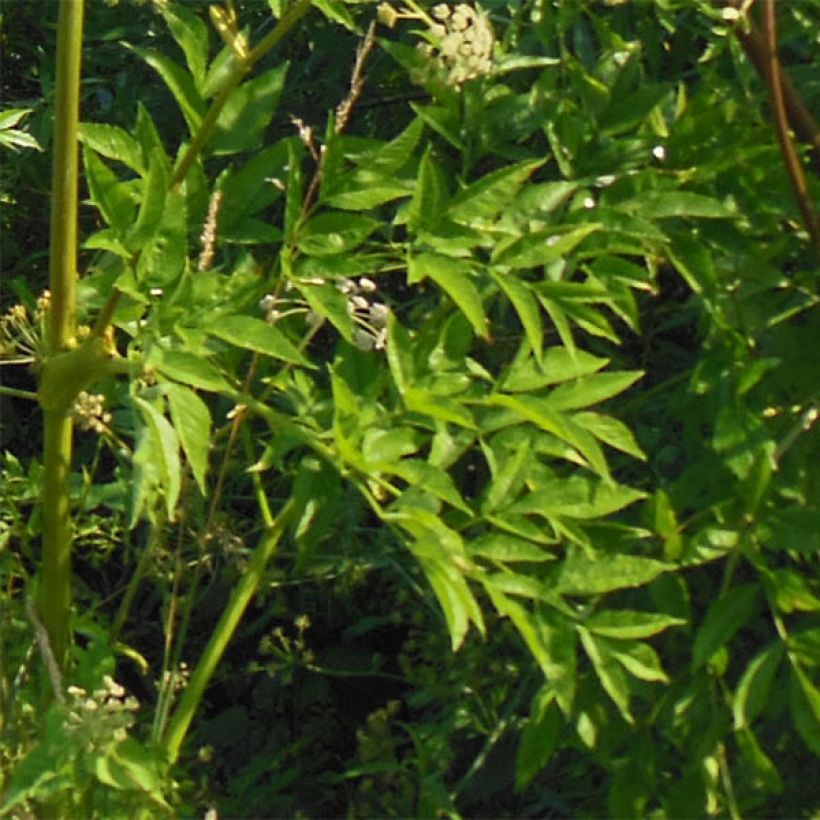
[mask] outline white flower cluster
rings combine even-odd
[[[386,304],[370,300],[377,289],[377,284],[367,277],[361,277],[357,280],[343,279],[338,282],[337,286],[347,299],[348,311],[356,324],[352,340],[358,349],[365,351],[385,349],[387,339],[387,323],[390,309]]]
[[[135,721],[134,712],[140,707],[135,698],[126,695],[126,690],[107,674],[103,679],[103,686],[95,690],[89,695],[85,689],[77,686],[69,686],[67,690],[68,698],[66,705],[68,712],[66,720],[67,731],[77,738],[86,751],[104,751],[113,745],[126,739],[128,730]]]
[[[492,71],[492,59],[494,38],[492,29],[487,18],[483,13],[464,3],[460,3],[453,9],[446,4],[439,4],[432,9],[433,16],[438,22],[430,27],[430,32],[437,41],[437,45],[427,45],[422,48],[428,56],[441,61],[448,72],[448,81],[454,85],[459,85],[469,79],[488,74]]]
[[[91,394],[85,391],[81,391],[75,400],[72,410],[72,415],[82,430],[94,432],[100,434],[105,432],[112,419],[111,414],[105,410],[105,396],[101,394]]]
[[[421,50],[442,68],[449,83],[458,86],[470,79],[491,73],[493,65],[494,34],[488,18],[480,8],[463,3],[453,6],[443,3],[434,6],[431,17],[412,0],[408,0],[407,6],[397,10],[388,3],[381,3],[377,11],[379,21],[391,28],[401,19],[421,20],[427,27],[426,39],[428,43],[420,45]]]
[[[346,298],[348,312],[354,321],[353,343],[360,349],[365,351],[385,349],[387,340],[387,324],[389,309],[387,305],[372,299],[377,289],[376,282],[366,277],[361,277],[356,280],[345,278],[337,280],[336,286]],[[305,313],[305,319],[310,328],[316,330],[324,321],[324,317],[312,310],[303,300],[268,294],[259,301],[259,307],[265,314],[266,320],[269,324],[273,324],[285,317],[301,313]],[[304,284],[321,285],[327,284],[325,279],[319,278],[304,280]]]

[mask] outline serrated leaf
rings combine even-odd
[[[692,651],[692,666],[696,669],[706,664],[719,649],[727,643],[738,630],[751,620],[758,607],[760,588],[757,584],[747,584],[730,590],[711,604],[702,623],[697,632]]]
[[[773,642],[757,655],[746,667],[737,685],[733,700],[733,715],[735,731],[750,727],[761,713],[769,701],[771,687],[784,654],[784,648],[780,642]]]
[[[540,365],[542,361],[543,330],[539,305],[537,300],[528,286],[515,276],[492,271],[493,278],[513,305],[525,331],[526,336],[533,351],[536,360]]]
[[[192,136],[199,129],[205,112],[205,103],[196,88],[190,74],[172,60],[158,52],[136,46],[124,42],[123,45],[138,55],[160,75],[180,108]]]
[[[529,396],[513,396],[497,394],[488,398],[489,404],[508,408],[547,432],[554,435],[574,448],[582,455],[596,473],[609,480],[609,472],[603,453],[594,438],[574,423],[572,419],[554,410],[542,399]]]
[[[211,364],[203,357],[184,350],[163,350],[158,347],[154,347],[148,360],[148,364],[155,367],[163,375],[178,382],[202,389],[225,394],[230,394],[234,392],[234,388],[215,366]]]
[[[623,371],[599,373],[579,378],[571,382],[561,384],[551,391],[547,398],[547,402],[556,410],[560,411],[584,408],[604,401],[626,390],[644,375],[642,371]]]
[[[610,643],[609,649],[613,657],[632,675],[640,680],[651,682],[669,683],[669,678],[664,671],[656,651],[646,643],[631,641],[623,642],[619,641]]]
[[[635,722],[629,708],[629,700],[630,694],[628,684],[621,668],[615,661],[603,643],[582,627],[578,627],[578,634],[585,651],[591,662],[598,678],[603,688],[615,704],[624,720],[631,725]]]
[[[432,253],[423,253],[411,257],[408,263],[408,282],[413,283],[429,277],[447,293],[470,322],[477,334],[486,340],[490,336],[481,297],[472,281],[471,269],[467,263]]]
[[[127,247],[133,252],[139,250],[152,238],[162,219],[168,187],[168,181],[164,157],[161,152],[155,150],[150,153],[148,169],[142,181],[143,185],[142,199],[136,221],[129,231],[126,240]]]
[[[495,473],[487,491],[481,507],[483,514],[492,512],[503,505],[508,506],[514,500],[517,493],[526,476],[525,466],[533,457],[531,440],[522,440],[519,444],[514,453],[508,454],[501,466]]]
[[[288,67],[286,62],[244,83],[234,90],[218,117],[210,147],[214,154],[219,155],[236,153],[259,145],[265,129],[273,118],[283,89]]]
[[[149,402],[137,397],[133,397],[134,405],[139,409],[149,435],[150,447],[145,453],[154,469],[154,475],[165,501],[166,512],[169,520],[173,520],[181,486],[181,467],[179,455],[179,439],[174,428],[164,415]]]
[[[162,387],[168,400],[171,417],[181,445],[198,486],[203,496],[207,495],[206,473],[208,468],[208,461],[211,433],[211,417],[207,406],[193,390],[180,384],[167,383]]]
[[[645,217],[656,219],[675,217],[723,218],[730,218],[736,215],[734,211],[728,208],[716,199],[692,192],[684,191],[666,191],[645,193],[636,202],[634,207],[636,211]]]
[[[184,53],[187,65],[195,81],[197,87],[201,88],[204,82],[207,67],[208,49],[208,28],[200,18],[184,7],[165,4],[158,7],[175,40]]]
[[[646,456],[630,430],[624,423],[613,417],[590,411],[573,414],[573,420],[581,427],[589,432],[600,441],[612,447],[643,461],[646,461]]]
[[[534,392],[546,386],[557,384],[582,377],[600,370],[609,363],[608,359],[595,356],[583,350],[570,351],[565,347],[555,345],[549,348],[544,352],[540,368],[531,358],[522,358],[513,364],[502,384],[504,390],[510,392]],[[575,418],[580,418],[584,414],[579,414]]]
[[[451,477],[447,472],[436,466],[427,462],[416,459],[405,459],[386,468],[386,471],[397,475],[405,480],[413,487],[417,487],[422,491],[433,495],[468,514],[472,514],[472,510],[464,501],[458,491]]]
[[[447,216],[454,221],[470,224],[476,220],[488,220],[494,218],[512,202],[522,185],[531,175],[536,170],[544,164],[543,160],[522,162],[510,167],[499,169],[488,174],[473,183],[453,197],[447,209]]]
[[[569,595],[599,595],[619,589],[639,587],[648,583],[663,573],[675,569],[674,565],[661,562],[653,559],[616,553],[599,555],[596,559],[591,558],[578,548],[571,548],[558,576],[557,591]]]
[[[154,230],[150,239],[140,252],[136,270],[137,278],[145,288],[166,286],[182,273],[186,260],[187,205],[184,193],[180,190],[167,192],[160,222]]]
[[[468,541],[467,548],[471,555],[486,558],[490,560],[504,563],[527,562],[543,562],[555,560],[556,556],[539,545],[525,539],[501,533],[490,533]]]
[[[434,160],[432,147],[428,147],[420,163],[415,188],[407,212],[408,223],[413,228],[417,230],[422,228],[433,229],[442,218],[447,197],[446,185],[444,176]]]
[[[316,256],[323,256],[347,253],[354,249],[381,225],[379,221],[363,215],[340,212],[324,212],[313,217],[300,227],[296,241],[297,247],[305,254]]]
[[[558,477],[539,480],[534,490],[509,508],[510,512],[521,514],[537,514],[548,518],[565,516],[571,518],[592,519],[611,514],[647,496],[645,492],[622,485],[592,480],[582,476],[576,475],[564,478]]]
[[[118,234],[124,233],[130,226],[136,211],[136,204],[129,183],[122,182],[91,148],[85,145],[83,153],[85,176],[91,199],[98,209],[108,225]]]
[[[252,316],[221,316],[203,327],[206,333],[228,342],[238,347],[254,351],[281,360],[307,367],[313,367],[305,357],[287,338],[278,328]]]
[[[646,638],[659,633],[672,626],[677,626],[685,624],[686,620],[661,613],[630,610],[606,610],[595,613],[584,622],[585,627],[591,632],[605,637],[616,638],[622,640]]]
[[[599,223],[582,225],[562,233],[554,229],[544,230],[522,236],[509,242],[501,242],[495,248],[491,257],[494,264],[503,265],[515,268],[529,268],[547,264],[568,254],[588,236],[602,228]]]
[[[140,175],[144,173],[143,151],[137,140],[123,129],[112,125],[93,123],[81,123],[79,127],[79,138],[82,144],[87,145],[100,155],[121,162]]]

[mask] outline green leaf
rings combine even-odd
[[[172,60],[158,52],[136,46],[123,42],[124,46],[138,55],[160,75],[179,106],[192,135],[198,130],[205,112],[205,103],[196,88],[193,79],[189,73]]]
[[[150,458],[154,469],[154,475],[164,498],[168,519],[173,521],[181,486],[181,468],[179,454],[179,439],[174,428],[161,412],[149,402],[136,396],[132,398],[145,423],[150,444],[144,455]]]
[[[473,556],[485,558],[490,560],[504,563],[527,562],[542,562],[555,560],[556,556],[542,547],[530,541],[510,535],[499,533],[490,533],[478,537],[467,542],[468,552]]]
[[[264,131],[274,116],[283,88],[289,64],[284,63],[242,84],[232,94],[217,119],[210,147],[215,155],[233,154],[259,145],[262,140]]]
[[[583,627],[579,626],[577,630],[585,651],[591,662],[598,678],[603,688],[615,704],[624,720],[630,724],[634,724],[634,719],[629,710],[629,686],[621,668],[615,661],[602,640],[597,639]]]
[[[593,470],[604,478],[609,479],[609,473],[605,458],[595,439],[582,429],[569,417],[555,411],[544,399],[528,396],[515,397],[502,394],[496,394],[488,398],[489,404],[508,408],[545,431],[554,435],[574,448],[583,456]]]
[[[335,208],[358,211],[374,208],[387,202],[412,195],[415,185],[414,180],[403,180],[388,176],[379,175],[372,172],[358,171],[345,178],[322,198],[323,202]]]
[[[413,387],[409,387],[403,393],[404,401],[408,411],[420,413],[442,421],[449,422],[471,430],[477,429],[474,419],[468,409],[456,401]]]
[[[433,495],[468,514],[472,514],[470,507],[465,503],[448,473],[435,465],[416,459],[404,459],[385,468],[385,471],[397,475],[419,490]]]
[[[784,653],[783,645],[778,641],[770,644],[750,661],[737,684],[733,700],[733,714],[735,731],[750,727],[768,704],[770,699],[770,690]]]
[[[524,439],[519,444],[514,453],[505,458],[500,468],[494,472],[493,479],[487,490],[481,506],[483,515],[494,511],[500,507],[507,506],[514,500],[526,476],[526,467],[533,457],[532,448],[532,442],[528,439]]]
[[[682,625],[687,622],[683,619],[674,617],[661,613],[630,610],[606,610],[592,614],[583,624],[590,632],[610,638],[616,638],[621,640],[646,638],[659,633],[672,626]]]
[[[112,125],[92,123],[81,123],[79,127],[79,138],[82,144],[91,148],[99,155],[121,162],[140,175],[144,173],[143,151],[138,141],[124,130]]]
[[[155,345],[151,350],[147,363],[155,368],[163,375],[178,382],[202,389],[225,394],[233,394],[234,388],[217,368],[201,356],[182,350],[164,350]]]
[[[188,68],[192,75],[197,87],[201,90],[205,79],[208,55],[208,29],[202,19],[184,7],[165,4],[158,8],[178,45],[183,50]]]
[[[490,337],[481,297],[472,281],[472,273],[468,263],[431,253],[422,253],[410,257],[408,264],[408,283],[414,283],[429,277],[446,292],[468,319],[478,335],[485,339]]]
[[[133,252],[142,248],[153,236],[161,222],[163,214],[168,186],[168,179],[164,155],[159,151],[155,150],[150,153],[148,170],[143,179],[143,188],[142,199],[136,221],[130,229],[126,238],[126,246]]]
[[[208,462],[211,434],[211,417],[207,406],[197,394],[189,388],[179,384],[167,383],[162,387],[168,400],[171,417],[181,445],[198,486],[203,496],[207,495],[206,473],[208,468]]]
[[[537,482],[533,482],[535,489],[509,508],[510,512],[521,514],[537,514],[548,518],[565,516],[571,518],[592,519],[607,515],[624,508],[646,496],[645,492],[614,483],[605,483],[577,475],[566,477],[557,477],[542,479]]]
[[[565,722],[560,710],[555,703],[555,692],[548,685],[541,688],[534,698],[528,719],[522,731],[516,759],[516,791],[520,792],[526,789],[533,779],[548,763],[557,749]]]
[[[547,401],[555,410],[560,411],[583,408],[599,403],[626,390],[644,375],[642,371],[621,371],[600,373],[583,377],[571,382],[562,384],[557,387],[549,394]]]
[[[707,663],[717,651],[727,643],[736,632],[752,619],[758,607],[760,588],[758,584],[747,584],[730,590],[711,604],[701,625],[697,632],[692,651],[692,663],[695,670]]]
[[[611,643],[609,647],[612,655],[629,673],[640,680],[651,682],[669,683],[669,679],[662,667],[659,657],[653,648],[645,643],[634,641],[623,642],[619,641]]]
[[[531,358],[519,358],[510,369],[502,384],[504,390],[510,392],[534,392],[546,386],[579,378],[598,371],[609,363],[608,359],[595,356],[583,350],[570,351],[565,347],[555,345],[548,348],[544,354],[539,368]],[[579,419],[585,414],[579,414],[574,417]]]
[[[453,197],[447,209],[447,216],[454,221],[469,224],[479,221],[492,219],[502,212],[513,200],[521,187],[534,171],[544,165],[544,160],[536,160],[522,162],[510,167],[499,169],[490,173],[473,183]]]
[[[122,234],[130,227],[137,209],[131,183],[122,182],[103,162],[91,148],[85,146],[83,151],[85,175],[91,200],[99,210],[106,223],[112,227],[117,234]]]
[[[620,451],[633,456],[642,461],[646,461],[646,455],[638,444],[629,428],[619,420],[613,417],[593,412],[587,411],[575,414],[571,417],[580,427],[589,432],[600,441]]]
[[[642,194],[640,199],[635,201],[634,210],[646,218],[657,219],[676,217],[727,218],[735,217],[735,212],[724,205],[716,199],[688,191],[665,191]]]
[[[793,723],[809,749],[816,755],[820,755],[820,692],[811,682],[799,666],[793,664],[790,680],[790,701]]]
[[[441,220],[444,212],[447,196],[445,177],[433,158],[433,150],[429,145],[420,163],[415,189],[407,211],[407,216],[410,227],[417,230],[422,228],[433,229]]]
[[[420,140],[424,130],[424,123],[419,117],[415,117],[405,129],[394,139],[378,147],[363,152],[353,157],[353,161],[364,170],[382,175],[383,180],[387,181],[407,164]]]
[[[601,229],[602,225],[595,223],[582,225],[563,232],[553,228],[525,235],[511,241],[502,241],[495,246],[491,257],[494,264],[503,265],[515,268],[529,268],[547,264],[567,255],[589,235]]]
[[[279,329],[257,318],[245,316],[234,315],[215,318],[203,327],[206,333],[228,342],[238,347],[254,351],[273,358],[307,367],[313,367],[305,357],[287,338]]]
[[[323,256],[346,253],[355,248],[381,225],[379,221],[363,215],[340,212],[325,212],[313,217],[299,229],[296,244],[303,253],[315,256]]]
[[[166,286],[182,273],[186,262],[187,205],[184,193],[180,190],[167,192],[160,222],[150,239],[141,251],[137,265],[136,274],[138,279],[145,288]]]
[[[350,13],[340,0],[313,0],[313,5],[317,8],[330,20],[343,26],[352,32],[357,33],[359,29]]]
[[[347,298],[335,285],[327,284],[321,285],[305,283],[297,280],[295,283],[300,293],[304,296],[310,307],[317,315],[330,321],[346,341],[353,341],[354,323],[349,311]]]
[[[751,730],[747,728],[743,728],[735,732],[735,739],[739,749],[744,771],[743,778],[744,784],[756,793],[780,794],[783,790],[783,783],[779,773],[771,760],[764,752]]]
[[[597,595],[620,589],[637,587],[645,585],[663,573],[675,569],[674,565],[661,562],[653,559],[621,554],[602,554],[593,560],[576,547],[572,547],[564,562],[558,578],[557,591],[567,595]]]
[[[526,336],[535,356],[536,361],[541,365],[542,361],[543,330],[540,310],[538,302],[527,284],[514,276],[491,270],[494,279],[504,293],[513,305],[525,331]]]

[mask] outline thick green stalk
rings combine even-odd
[[[251,599],[257,590],[267,566],[283,533],[293,508],[292,499],[282,509],[272,527],[263,534],[240,581],[234,589],[230,599],[186,687],[163,740],[160,745],[168,761],[174,763],[191,722],[211,678]]]
[[[80,72],[82,49],[83,0],[61,0],[58,23],[56,85],[53,160],[50,256],[51,309],[48,330],[48,355],[66,350],[73,341],[76,321],[76,282],[78,183],[78,135]],[[70,552],[71,548],[71,523],[68,491],[72,448],[72,419],[64,409],[51,409],[44,412],[44,477],[42,527],[42,560],[40,572],[39,599],[40,616],[47,632],[54,657],[61,667],[65,663],[69,637],[68,624],[71,602]]]

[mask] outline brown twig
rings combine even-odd
[[[781,150],[803,220],[817,254],[820,255],[820,229],[817,218],[813,211],[804,172],[800,163],[789,132],[789,122],[784,97],[779,58],[777,48],[776,10],[774,0],[764,0],[764,30],[766,53],[766,76],[773,109],[774,121]]]
[[[809,145],[813,172],[820,177],[820,127],[787,76],[781,72],[780,82],[788,120],[798,139]],[[764,36],[751,18],[747,18],[742,25],[736,26],[735,33],[744,51],[762,78],[767,76],[768,59],[766,42]],[[743,4],[743,0],[729,0],[729,5],[739,9]]]

